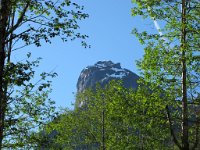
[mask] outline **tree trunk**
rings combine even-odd
[[[103,104],[102,117],[102,150],[106,150],[105,141],[105,107],[104,98],[103,100]]]
[[[182,67],[182,150],[189,150],[188,132],[188,114],[187,97],[187,85],[186,81],[187,77],[186,62],[185,54],[186,50],[186,0],[182,0],[182,19],[181,24],[182,28],[181,39],[181,47],[182,57],[181,61]]]
[[[5,57],[6,50],[5,47],[6,47],[5,43],[6,39],[6,32],[7,24],[9,13],[9,0],[1,0],[0,3],[0,37],[0,150],[2,149],[2,143],[4,136],[4,132],[3,134],[4,128],[4,120],[5,118],[6,102],[3,87],[4,82],[3,79],[4,69],[5,59],[6,55]]]

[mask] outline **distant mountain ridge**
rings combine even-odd
[[[122,80],[123,82],[124,87],[129,88],[137,88],[138,86],[137,81],[139,78],[140,77],[136,74],[127,69],[121,67],[120,63],[114,63],[111,61],[98,61],[97,63],[91,66],[89,66],[82,70],[80,75],[78,79],[77,86],[77,93],[81,93],[82,92],[86,89],[88,88],[92,88],[94,89],[97,83],[98,83],[103,86],[104,86],[110,82],[112,80]]]

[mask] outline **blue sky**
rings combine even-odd
[[[80,23],[81,28],[79,32],[89,35],[89,39],[86,41],[91,45],[91,49],[86,49],[80,45],[80,41],[76,41],[67,43],[63,43],[60,39],[54,39],[51,44],[43,44],[41,47],[37,48],[33,46],[28,47],[32,53],[33,58],[42,57],[43,59],[37,71],[41,72],[44,71],[50,72],[49,71],[53,70],[58,73],[58,77],[53,80],[53,91],[50,96],[54,100],[56,101],[56,106],[59,107],[59,106],[73,108],[71,105],[75,100],[73,92],[76,93],[76,84],[80,73],[86,66],[91,65],[95,63],[100,60],[111,60],[116,63],[120,62],[122,67],[130,70],[138,74],[138,73],[135,61],[142,57],[143,53],[143,48],[135,36],[131,34],[132,29],[136,27],[142,30],[152,29],[155,30],[152,20],[147,22],[138,17],[131,17],[131,9],[132,5],[131,0],[81,0],[77,0],[78,4],[80,2],[85,6],[85,10],[89,15],[90,17]],[[16,60],[20,54],[15,54],[14,57]]]

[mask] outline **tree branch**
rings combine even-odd
[[[177,139],[174,132],[172,125],[171,117],[168,105],[166,107],[168,122],[169,120],[170,130],[171,134],[173,138],[174,143],[181,149],[182,148]]]
[[[18,20],[17,19],[17,23],[7,32],[6,37],[10,34],[14,32],[12,31],[14,31],[19,27],[21,23],[24,19],[25,14],[30,4],[30,0],[26,3],[26,4]]]

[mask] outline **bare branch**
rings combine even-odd
[[[174,126],[172,124],[171,117],[168,105],[166,107],[168,122],[169,120],[170,130],[171,134],[173,138],[174,143],[181,149],[182,149],[182,148],[178,141],[176,137],[172,126]]]
[[[6,37],[14,31],[19,27],[21,23],[24,19],[25,14],[30,4],[30,0],[26,3],[26,4],[21,14],[21,15],[17,21],[17,23],[7,32]]]

